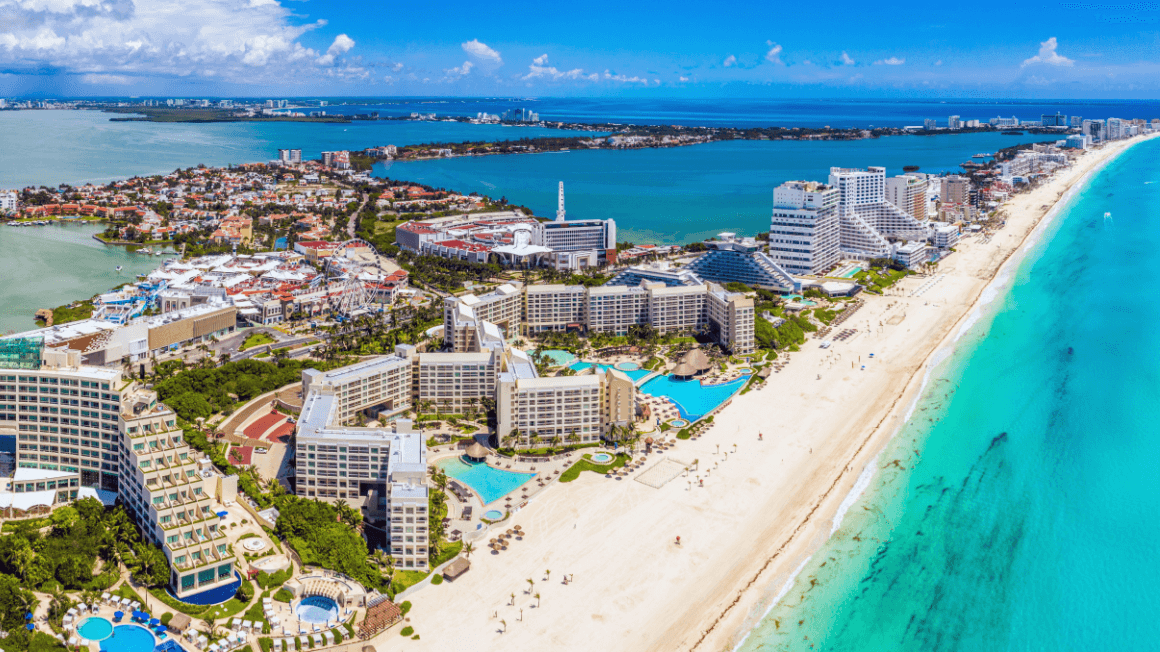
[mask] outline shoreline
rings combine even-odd
[[[909,420],[935,369],[953,355],[956,343],[979,318],[979,312],[1000,294],[988,296],[987,290],[1007,284],[1004,273],[1019,265],[1062,211],[1064,206],[1091,178],[1133,146],[1159,136],[1153,135],[1130,140],[1096,160],[1076,178],[1069,181],[1056,198],[1031,225],[975,295],[969,306],[958,317],[931,349],[891,405],[888,413],[873,428],[851,458],[847,468],[818,500],[809,517],[798,526],[797,533],[832,522],[833,526],[823,539],[807,551],[801,551],[791,562],[801,561],[790,573],[768,568],[777,562],[780,555],[799,541],[789,540],[763,565],[740,592],[733,604],[717,616],[690,650],[709,649],[740,650],[752,633],[795,585],[801,572],[841,526],[838,511],[842,506],[853,507],[870,487],[875,472],[867,476],[867,485],[855,492],[863,476],[874,467],[880,455]],[[776,597],[757,616],[753,612],[762,605],[760,600],[748,595],[768,569],[771,573],[781,572],[768,580],[781,587]],[[743,621],[732,634],[716,629],[736,614],[729,614],[734,607],[741,606],[747,597],[751,603]],[[833,490],[840,484],[850,485],[830,520],[814,515],[834,497]],[[908,407],[904,414],[897,413],[901,404]],[[875,442],[868,459],[866,448]],[[882,430],[888,420],[892,423],[886,431]],[[1027,200],[1033,191],[1020,196]]]
[[[629,479],[617,481],[586,473],[567,485],[555,485],[512,515],[505,525],[521,524],[530,535],[501,555],[479,550],[470,557],[471,571],[451,583],[454,588],[427,587],[407,597],[414,605],[409,622],[422,637],[407,647],[431,651],[470,645],[482,649],[550,644],[554,650],[587,650],[596,639],[615,651],[730,650],[749,632],[778,593],[792,591],[792,579],[813,552],[830,538],[836,513],[858,497],[855,486],[873,481],[874,461],[912,410],[934,360],[972,317],[985,293],[1067,192],[1097,166],[1143,138],[1092,153],[1039,188],[1008,201],[1008,226],[989,240],[969,237],[956,255],[939,264],[938,281],[918,298],[911,291],[935,278],[908,279],[890,296],[868,296],[865,306],[843,326],[859,332],[825,350],[807,343],[785,370],[771,377],[763,389],[736,396],[701,439],[683,441],[664,455],[683,462],[698,461],[697,479],[677,477],[657,489]],[[368,642],[394,649],[389,636]],[[566,586],[555,581],[562,573],[575,576]]]

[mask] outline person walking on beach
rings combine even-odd
[[[676,544],[679,545],[680,545],[681,541],[681,537],[679,535],[677,536],[676,537]]]
[[[759,441],[763,441],[763,433],[760,433],[759,431]]]

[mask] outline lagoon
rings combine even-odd
[[[1056,140],[1046,135],[1007,136],[996,133],[927,136],[899,136],[849,141],[730,141],[665,149],[595,150],[382,163],[375,166],[374,174],[467,192],[477,192],[532,208],[537,215],[555,215],[558,182],[565,184],[568,219],[615,219],[618,230],[617,240],[644,243],[681,244],[713,236],[724,230],[751,236],[769,229],[773,188],[787,180],[827,180],[830,166],[849,167],[884,166],[889,175],[901,174],[903,166],[916,165],[927,174],[960,170],[957,164],[970,160],[972,155],[1022,143]]]
[[[0,333],[18,332],[36,328],[34,313],[39,308],[55,308],[73,301],[87,299],[121,284],[136,281],[136,274],[150,272],[170,257],[155,257],[129,252],[126,247],[107,245],[93,239],[91,235],[104,231],[104,225],[90,223],[71,223],[62,221],[43,226],[10,227],[0,224],[0,277],[4,280],[0,287]]]

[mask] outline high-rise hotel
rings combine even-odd
[[[161,547],[171,566],[171,589],[179,598],[228,584],[235,580],[235,563],[212,503],[220,476],[202,472],[205,461],[187,445],[173,411],[158,401],[156,393],[123,376],[119,369],[81,365],[81,351],[64,348],[46,349],[41,338],[9,338],[0,340],[0,433],[16,435],[16,473],[38,477],[39,482],[93,489],[105,502],[120,501],[135,519],[145,539]]]

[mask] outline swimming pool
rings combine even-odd
[[[641,368],[637,364],[635,369],[620,369],[613,365],[577,361],[567,366],[577,371],[582,371],[594,366],[596,367],[598,373],[604,373],[610,368],[615,368],[629,377],[635,384],[653,372]],[[634,363],[619,363],[622,365]]]
[[[612,456],[608,453],[604,453],[602,452],[591,455],[591,460],[594,462],[604,464],[612,461]]]
[[[91,641],[100,641],[109,637],[113,632],[113,625],[109,620],[99,617],[90,617],[81,622],[77,629],[77,633],[82,637]]]
[[[331,620],[336,620],[338,616],[338,605],[333,599],[322,596],[310,596],[302,599],[295,610],[299,620],[311,623],[323,624]]]
[[[483,514],[483,518],[492,521],[496,521],[501,519],[504,515],[502,511],[496,510],[488,510]]]
[[[748,378],[741,378],[725,383],[709,385],[702,385],[699,380],[679,380],[669,374],[653,378],[640,387],[640,391],[650,395],[667,397],[675,403],[682,417],[690,421],[695,421],[725,402],[748,382]]]
[[[202,606],[215,605],[225,603],[234,597],[241,584],[241,578],[236,570],[234,573],[234,581],[226,585],[198,593],[179,598],[173,594],[172,590],[166,589],[170,596],[184,603],[193,605]]]
[[[641,365],[637,363],[633,362],[621,362],[614,365],[616,369],[627,372],[641,369]]]
[[[541,353],[551,361],[552,366],[564,366],[569,365],[577,360],[576,355],[564,350],[545,350]]]
[[[100,649],[104,652],[152,652],[156,642],[154,635],[145,628],[137,625],[126,624],[117,626],[112,629],[112,635],[100,642]]]
[[[788,295],[790,296],[783,297],[788,301],[797,302],[803,305],[812,306],[818,305],[815,301],[807,300],[803,296],[799,295]]]
[[[469,463],[458,457],[436,461],[436,466],[442,470],[450,477],[467,485],[479,495],[485,505],[495,502],[527,482],[537,474],[533,473],[519,473],[493,468],[484,463]]]
[[[844,278],[852,278],[858,273],[862,271],[862,268],[856,266],[841,274],[840,273],[839,277]]]

